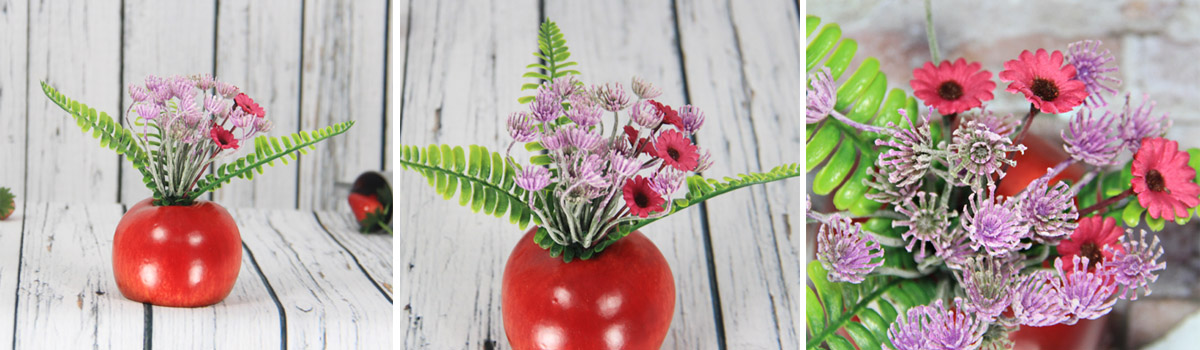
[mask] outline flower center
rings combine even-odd
[[[635,204],[639,207],[647,207],[649,203],[649,198],[643,193],[639,192],[634,195],[634,200]]]
[[[673,148],[668,148],[667,151],[668,156],[672,159],[678,161],[680,156],[679,151]]]
[[[959,83],[949,80],[944,82],[938,87],[937,92],[940,97],[946,100],[957,100],[963,96],[963,87]]]
[[[1052,81],[1041,78],[1035,78],[1030,88],[1033,94],[1045,101],[1050,102],[1056,99],[1059,94],[1059,89]]]
[[[1157,169],[1152,169],[1145,175],[1145,180],[1147,185],[1152,191],[1159,192],[1166,192],[1165,180],[1161,173]]]
[[[1080,255],[1089,259],[1088,268],[1090,271],[1095,265],[1103,260],[1102,249],[1094,242],[1085,242],[1080,247]]]

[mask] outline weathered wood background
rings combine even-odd
[[[391,126],[384,111],[391,108],[387,83],[388,27],[395,24],[388,14],[391,3],[386,0],[353,1],[347,0],[239,0],[161,1],[139,0],[66,1],[0,0],[0,186],[11,187],[17,196],[40,202],[51,201],[132,204],[150,195],[137,171],[127,162],[80,132],[71,118],[43,96],[38,82],[46,81],[66,95],[116,116],[130,105],[126,86],[143,83],[145,76],[208,73],[239,86],[265,108],[274,125],[271,135],[284,135],[353,119],[357,124],[345,134],[322,143],[297,163],[273,167],[250,183],[238,179],[215,192],[213,198],[227,207],[342,209],[346,190],[334,187],[336,182],[350,182],[364,170],[390,170],[385,147]]]
[[[711,150],[716,165],[702,175],[719,178],[739,173],[764,171],[777,164],[800,162],[801,57],[798,2],[787,0],[751,1],[719,0],[586,1],[476,1],[452,0],[430,3],[417,1],[393,3],[410,23],[396,37],[400,99],[399,144],[477,144],[500,150],[510,141],[504,126],[506,114],[526,107],[517,103],[526,65],[535,61],[537,24],[547,17],[559,24],[586,83],[617,81],[628,87],[631,76],[638,75],[664,88],[663,100],[673,105],[692,104],[706,111],[707,123],[696,136],[699,144]],[[722,196],[643,229],[665,255],[677,281],[676,313],[664,349],[797,349],[800,345],[801,270],[799,244],[802,222],[799,178]],[[397,172],[396,226],[398,279],[397,303],[401,325],[398,344],[405,349],[509,349],[501,321],[500,288],[503,266],[522,231],[504,219],[483,216],[438,197],[423,178],[415,173]]]

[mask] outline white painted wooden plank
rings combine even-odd
[[[356,120],[354,127],[342,135],[319,144],[316,149],[300,159],[299,208],[328,210],[339,208],[347,191],[335,188],[335,182],[351,182],[360,172],[379,169],[383,142],[380,136],[382,128],[385,45],[385,4],[384,0],[362,1],[305,0],[301,102],[301,127],[306,131],[349,120]]]
[[[246,0],[226,0],[218,2],[217,17],[216,78],[238,86],[264,108],[273,125],[270,136],[288,135],[299,130],[300,78],[302,2],[291,0],[252,1]],[[286,166],[276,162],[274,167],[255,175],[254,182],[237,179],[214,192],[214,199],[225,207],[296,208],[298,164],[290,161]],[[250,142],[241,154],[246,154],[254,148]]]
[[[411,6],[406,58],[404,79],[399,144],[426,145],[433,143],[461,145],[477,144],[501,151],[511,139],[505,130],[504,115],[525,108],[515,101],[526,93],[517,90],[528,80],[521,78],[535,51],[539,9],[536,0],[475,2],[458,0],[441,2],[436,6]],[[511,250],[525,231],[503,219],[477,214],[437,195],[417,173],[400,170],[395,179],[396,194],[394,223],[397,245],[396,304],[400,311],[399,345],[404,349],[491,348],[509,348],[501,325],[500,296],[503,267]],[[514,157],[526,157],[527,153],[514,151]]]
[[[663,94],[655,100],[677,107],[684,104],[684,86],[671,1],[642,1],[634,3],[614,2],[546,2],[546,15],[559,24],[572,53],[571,59],[577,61],[585,84],[620,82],[629,92],[632,76],[637,75],[663,88]],[[643,231],[663,252],[674,274],[677,291],[675,313],[669,333],[663,345],[664,349],[718,349],[717,330],[699,209],[695,207],[646,227]]]
[[[147,75],[168,76],[213,73],[215,9],[215,0],[176,2],[148,0],[125,0],[124,9],[123,58],[123,85],[119,91],[124,97],[121,113],[133,103],[127,95],[129,84],[143,85]],[[123,160],[121,164],[121,202],[132,205],[152,195],[144,184],[141,173],[134,169],[131,162]],[[119,113],[110,109],[108,113]]]
[[[263,275],[275,292],[284,310],[286,326],[286,343],[289,348],[310,348],[319,347],[335,349],[380,348],[391,348],[392,306],[355,263],[351,256],[325,233],[312,212],[237,209],[233,213],[242,231],[243,242],[253,254]]]
[[[28,69],[27,59],[28,47],[28,7],[27,0],[0,0],[0,52],[5,53],[0,55],[0,187],[6,187],[19,197],[25,197],[24,185],[26,165],[25,155],[26,137],[26,120],[28,116],[26,112]]]
[[[315,214],[323,228],[343,247],[354,256],[357,263],[369,275],[371,279],[391,297],[393,293],[393,237],[385,233],[370,233],[366,234],[358,232],[358,225],[351,213],[343,212],[319,211]]]
[[[15,349],[72,349],[95,348],[129,349],[143,347],[144,305],[122,298],[113,278],[111,266],[112,236],[123,212],[121,205],[111,204],[84,205],[57,203],[30,203],[26,213],[27,221],[22,245],[20,278],[17,300]]]
[[[30,14],[28,37],[37,39],[29,41],[28,119],[28,182],[24,195],[35,201],[113,202],[117,199],[118,181],[118,156],[110,150],[99,147],[99,141],[83,133],[72,118],[43,95],[39,82],[44,80],[66,95],[101,111],[116,113],[120,96],[124,91],[119,82],[119,58],[121,11],[119,2],[93,2],[76,6],[61,2],[37,2],[28,9]]]
[[[386,75],[387,90],[388,94],[385,98],[385,123],[387,127],[384,136],[385,143],[383,151],[382,167],[384,174],[396,169],[392,158],[396,135],[395,131],[399,122],[399,109],[395,107],[400,101],[401,96],[399,91],[400,87],[393,83],[393,77],[398,76],[402,78],[405,56],[405,49],[407,45],[409,5],[409,0],[389,1],[390,15],[388,19],[389,39],[387,44]]]
[[[697,136],[700,144],[712,149],[715,165],[704,175],[718,178],[746,172],[760,172],[784,162],[799,162],[800,132],[799,114],[800,88],[799,24],[795,9],[790,1],[765,1],[749,2],[696,0],[677,2],[679,24],[691,100],[708,114],[706,125]],[[800,347],[797,323],[801,320],[792,304],[801,302],[799,254],[791,240],[799,240],[799,201],[799,181],[790,181],[731,193],[709,201],[707,205],[718,284],[728,349],[770,348],[793,349]]]
[[[229,296],[218,304],[201,308],[178,308],[153,306],[151,310],[152,317],[151,334],[152,348],[165,349],[279,349],[283,340],[280,310],[263,282],[249,251],[243,249],[241,268],[234,287]],[[244,235],[244,231],[239,224],[239,231]]]

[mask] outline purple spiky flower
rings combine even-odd
[[[655,129],[660,125],[664,117],[664,113],[650,102],[649,100],[643,100],[633,104],[631,112],[631,117],[636,124],[648,129]]]
[[[572,108],[566,112],[567,117],[577,124],[584,127],[590,127],[599,123],[603,113],[603,111],[599,106],[593,105],[582,105],[580,106],[572,106]]]
[[[559,150],[569,145],[568,143],[561,134],[557,133],[543,133],[541,140],[541,145],[548,150],[553,151]]]
[[[990,130],[987,126],[976,121],[968,121],[964,126],[954,131],[951,144],[947,147],[950,153],[950,174],[960,174],[960,184],[977,187],[985,181],[990,184],[994,181],[991,175],[998,173],[1002,178],[1005,174],[1001,167],[1006,164],[1012,166],[1017,163],[1013,160],[1008,158],[1007,153],[1017,151],[1022,152],[1027,148],[1023,145],[1012,145],[1012,140]]]
[[[1011,136],[1022,122],[1011,114],[1000,115],[992,112],[984,106],[980,108],[977,112],[971,112],[962,114],[962,122],[965,123],[971,121],[977,122],[985,126],[988,130],[1005,137]]]
[[[135,105],[134,109],[140,116],[146,120],[153,120],[157,118],[161,112],[161,108],[157,104],[149,103],[143,103]]]
[[[616,112],[624,109],[630,106],[630,99],[620,83],[609,83],[602,85],[593,87],[592,92],[594,101],[604,109],[611,112]]]
[[[825,119],[832,112],[836,102],[836,89],[828,67],[824,67],[819,71],[814,73],[810,78],[809,88],[806,91],[806,124],[818,123]]]
[[[609,158],[610,168],[612,172],[621,177],[627,177],[631,176],[639,170],[640,170],[642,164],[636,158],[629,158],[617,153],[612,153]]]
[[[883,172],[888,174],[888,180],[898,187],[904,187],[919,183],[928,171],[933,162],[935,149],[929,124],[929,117],[932,112],[932,107],[923,116],[923,122],[919,124],[902,109],[897,111],[908,120],[909,128],[897,128],[889,121],[888,128],[894,130],[892,139],[876,139],[875,144],[879,146],[886,146],[891,148],[879,156],[876,163]]]
[[[1090,107],[1102,107],[1107,105],[1107,101],[1103,98],[1102,92],[1112,95],[1118,93],[1115,88],[1106,84],[1110,83],[1120,85],[1122,81],[1107,74],[1118,72],[1118,66],[1104,67],[1115,60],[1108,49],[1100,50],[1101,40],[1087,40],[1069,44],[1066,61],[1076,68],[1076,79],[1084,83],[1088,96],[1084,102]]]
[[[656,87],[652,84],[643,80],[639,77],[635,76],[632,79],[631,87],[636,96],[642,99],[652,99],[661,96],[662,90]]]
[[[1157,103],[1149,100],[1149,95],[1143,95],[1143,102],[1135,109],[1131,109],[1130,94],[1126,94],[1124,109],[1119,118],[1118,136],[1124,141],[1124,146],[1134,153],[1140,148],[1142,139],[1159,137],[1166,133],[1172,123],[1167,114],[1155,118],[1151,116]]]
[[[540,190],[549,185],[550,179],[550,174],[548,169],[544,167],[534,165],[530,165],[525,167],[523,171],[514,178],[517,185],[526,190],[532,192]]]
[[[905,199],[896,207],[896,211],[904,215],[908,220],[897,220],[892,223],[892,227],[908,227],[907,231],[902,234],[901,238],[909,242],[905,249],[910,252],[914,251],[914,245],[920,245],[920,255],[925,255],[925,243],[932,243],[947,231],[952,219],[958,215],[956,211],[950,210],[941,205],[937,193],[918,192],[913,196]]]
[[[668,197],[679,189],[683,181],[685,173],[668,167],[652,175],[649,185],[651,189],[658,193]]]
[[[1089,262],[1088,258],[1076,255],[1071,258],[1073,264],[1064,269],[1063,257],[1056,258],[1054,265],[1059,277],[1052,279],[1052,287],[1060,293],[1060,304],[1070,317],[1065,323],[1074,324],[1081,319],[1095,319],[1110,312],[1117,299],[1116,294],[1116,289],[1111,270],[1105,266],[1103,262],[1097,263],[1092,271],[1088,269]]]
[[[1067,129],[1060,132],[1064,142],[1064,148],[1073,159],[1097,166],[1107,166],[1112,164],[1114,159],[1121,149],[1122,141],[1116,134],[1112,132],[1115,115],[1108,111],[1104,111],[1102,115],[1096,117],[1098,113],[1090,108],[1083,108],[1072,117]]]
[[[1113,258],[1109,265],[1112,270],[1114,278],[1120,288],[1121,298],[1137,300],[1138,296],[1137,288],[1143,288],[1144,295],[1148,296],[1152,293],[1148,285],[1158,278],[1156,271],[1165,269],[1166,262],[1157,262],[1164,252],[1158,238],[1143,230],[1138,240],[1134,240],[1132,231],[1121,237],[1124,251],[1106,247],[1107,250],[1113,254]],[[1153,239],[1147,245],[1147,236]]]
[[[961,270],[966,264],[970,258],[978,255],[978,251],[970,246],[971,242],[967,233],[960,228],[954,228],[945,232],[937,236],[933,243],[937,257],[943,259],[947,266],[953,269]]]
[[[573,76],[566,76],[553,79],[553,81],[548,83],[549,90],[561,98],[568,98],[580,89],[578,80]]]
[[[839,282],[860,283],[864,280],[865,276],[883,263],[883,250],[880,245],[861,233],[861,225],[835,214],[818,229],[816,258],[829,273],[829,280]],[[878,261],[872,263],[877,257]]]
[[[701,151],[697,167],[692,172],[699,173],[704,172],[710,168],[714,163],[711,157],[711,152],[706,149]]]
[[[1019,281],[1018,276],[1020,261],[1014,261],[1008,256],[999,257],[983,255],[969,258],[961,271],[961,276],[956,276],[967,295],[967,301],[963,306],[964,311],[975,313],[977,317],[989,322],[993,320],[1009,307],[1011,302],[1014,288]]]
[[[932,304],[911,307],[904,316],[898,316],[888,331],[888,336],[892,343],[899,350],[952,349],[976,349],[981,345],[986,326],[980,319],[968,313],[962,311],[962,299],[956,298],[954,303],[959,306],[957,310],[944,307],[941,299],[935,300]]]
[[[537,122],[550,122],[555,120],[563,113],[563,109],[560,97],[550,89],[544,86],[538,89],[534,99],[529,105],[532,115]]]
[[[694,134],[703,124],[705,119],[705,115],[698,107],[691,105],[686,105],[679,108],[678,114],[682,122],[682,130],[687,134]]]
[[[558,129],[559,134],[566,143],[566,144],[582,150],[592,151],[598,146],[599,146],[602,138],[599,134],[581,127],[575,126],[569,126]]]
[[[528,113],[523,112],[514,112],[509,115],[506,125],[510,135],[515,141],[524,143],[534,141],[539,134],[535,126],[535,122]]]
[[[1011,305],[1013,316],[1019,324],[1034,327],[1043,327],[1058,324],[1068,320],[1067,312],[1059,303],[1061,297],[1056,289],[1052,287],[1053,274],[1048,271],[1037,271],[1023,277],[1014,290]]]
[[[1070,164],[1064,161],[1054,168],[1049,169],[1047,173],[1029,184],[1020,202],[1023,215],[1029,222],[1034,233],[1034,240],[1044,243],[1055,242],[1059,239],[1074,232],[1078,225],[1077,220],[1079,216],[1074,200],[1074,193],[1066,182],[1058,182],[1052,188],[1048,182]]]
[[[998,256],[1030,247],[1031,243],[1022,243],[1022,239],[1029,238],[1031,233],[1030,227],[1020,209],[1020,201],[1010,198],[1006,199],[994,194],[995,186],[989,186],[989,196],[981,196],[982,192],[970,194],[970,211],[964,215],[962,226],[970,236],[972,248],[977,250],[983,248],[989,255]]]
[[[869,167],[867,170],[867,178],[862,180],[864,184],[871,188],[864,196],[871,200],[882,203],[887,203],[896,204],[915,195],[921,186],[915,183],[907,186],[898,186],[890,180],[885,172],[880,171],[874,167]]]

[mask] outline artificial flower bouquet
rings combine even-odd
[[[660,348],[674,314],[675,280],[661,252],[637,229],[694,204],[743,187],[800,176],[800,164],[783,164],[767,172],[717,180],[689,174],[704,172],[712,165],[711,155],[692,140],[707,118],[700,108],[690,105],[676,107],[658,98],[663,90],[635,76],[628,90],[619,82],[587,86],[579,79],[561,32],[553,22],[545,21],[539,29],[537,59],[525,77],[538,79],[522,87],[536,93],[518,100],[529,107],[507,115],[506,129],[512,138],[502,154],[480,146],[431,145],[427,147],[402,146],[400,165],[425,176],[438,193],[451,200],[458,193],[460,204],[491,215],[504,216],[523,227],[532,222],[537,225],[518,242],[506,262],[501,293],[504,328],[511,346],[518,349],[545,347],[545,334],[563,334],[553,348],[588,349],[604,347],[603,339],[622,339],[624,347],[636,349]],[[585,303],[562,303],[561,295],[577,300],[621,300],[611,307],[597,309]],[[535,154],[524,162],[511,154],[518,143]]]
[[[848,78],[844,78],[856,46],[831,23],[818,32],[820,18],[807,17],[808,86],[806,99],[807,171],[816,171],[809,197],[831,195],[833,212],[808,211],[809,222],[818,224],[816,258],[808,267],[808,347],[924,349],[1011,349],[1010,333],[1022,327],[1042,327],[1098,318],[1109,313],[1118,299],[1134,299],[1151,293],[1150,286],[1165,267],[1157,235],[1138,227],[1143,221],[1151,231],[1160,231],[1167,222],[1188,223],[1200,202],[1200,187],[1196,178],[1200,149],[1180,150],[1176,141],[1163,138],[1171,124],[1165,113],[1156,113],[1147,96],[1137,104],[1126,94],[1120,103],[1108,103],[1117,94],[1114,57],[1095,40],[1069,44],[1064,52],[1053,49],[1025,50],[1003,64],[994,81],[992,71],[964,59],[938,60],[935,39],[931,38],[932,61],[913,70],[912,98],[899,88],[885,95],[887,80],[870,57]],[[1035,169],[1020,164],[1029,151],[1044,154],[1054,150],[1028,149],[1024,142],[1034,117],[1059,113],[1071,121],[1060,133],[1066,158],[1056,164]],[[1021,119],[986,109],[997,83],[1006,84],[1005,92],[1023,96],[1031,106]],[[1032,182],[1013,176],[1018,172],[1036,172]]]
[[[45,82],[41,85],[46,96],[74,117],[84,132],[91,130],[93,137],[100,140],[101,145],[124,155],[143,176],[144,183],[152,191],[155,205],[191,205],[200,195],[214,190],[236,178],[252,179],[255,171],[262,173],[264,166],[273,166],[276,158],[286,164],[288,156],[293,160],[320,141],[345,132],[353,125],[353,121],[335,124],[325,128],[307,132],[302,131],[285,137],[268,137],[264,134],[273,127],[263,108],[236,86],[205,75],[161,77],[148,75],[143,86],[131,84],[128,91],[132,102],[125,114],[126,123],[122,125],[105,113],[68,98]],[[253,142],[253,152],[240,158],[232,158],[239,148]],[[228,160],[225,164],[214,165],[223,160]]]

